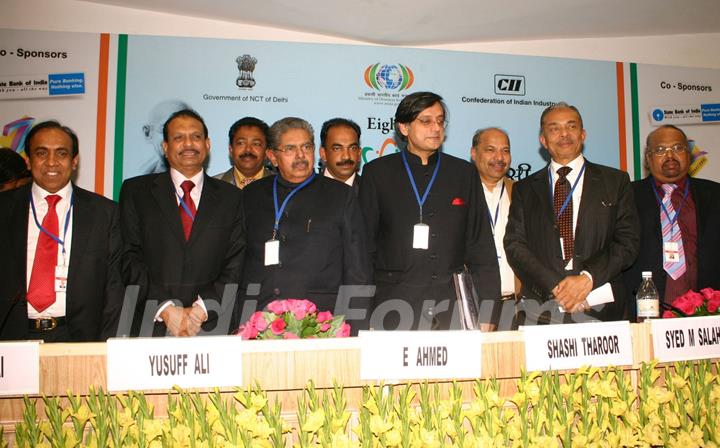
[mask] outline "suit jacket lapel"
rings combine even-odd
[[[700,239],[704,232],[705,228],[705,224],[709,219],[707,215],[710,208],[706,205],[712,203],[712,198],[706,198],[704,194],[704,190],[696,188],[696,183],[693,182],[688,174],[687,182],[690,182],[690,188],[692,195],[692,199],[694,203],[696,212],[697,242],[698,247],[701,243]],[[718,201],[716,197],[714,201]]]
[[[75,285],[80,284],[78,277],[80,274],[80,259],[85,252],[89,235],[91,235],[94,225],[95,217],[93,212],[89,207],[89,203],[84,192],[74,185],[73,188],[72,235],[70,258],[68,261],[68,289],[66,297],[66,315],[71,315],[73,310],[78,304],[74,299]]]
[[[555,219],[552,201],[550,199],[552,193],[549,186],[548,172],[547,167],[533,179],[532,187],[538,201],[538,210],[540,210],[542,216],[549,220],[551,228],[554,228],[555,224]]]
[[[198,235],[202,235],[205,229],[212,220],[214,215],[217,210],[217,205],[219,201],[219,194],[217,190],[217,186],[213,184],[209,177],[205,175],[200,201],[200,202],[192,228],[188,244],[192,244],[199,238]]]
[[[13,222],[9,228],[22,229],[18,238],[11,238],[13,246],[13,250],[17,254],[13,259],[17,260],[21,263],[20,270],[22,272],[21,289],[24,294],[27,289],[27,244],[30,207],[29,198],[32,182],[21,188],[22,192],[18,194],[14,212],[11,213]],[[2,237],[9,237],[7,235]]]
[[[575,245],[578,249],[576,252],[582,253],[582,246],[585,241],[583,240],[584,234],[583,229],[587,227],[585,223],[597,218],[597,210],[602,205],[602,200],[609,201],[609,198],[603,198],[603,193],[606,191],[600,174],[592,163],[586,161],[586,166],[583,181],[583,186],[576,226],[574,234]]]
[[[156,176],[151,193],[158,205],[158,207],[167,220],[170,231],[183,243],[185,243],[185,238],[179,213],[175,190],[169,172]]]

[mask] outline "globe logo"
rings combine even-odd
[[[364,78],[366,85],[375,90],[396,90],[401,91],[409,88],[414,83],[414,74],[410,68],[401,64],[383,64],[377,63],[367,67],[364,74]]]
[[[663,121],[664,117],[664,112],[660,109],[655,109],[654,111],[653,109],[652,115],[653,119],[657,122]]]

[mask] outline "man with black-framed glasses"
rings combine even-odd
[[[264,308],[271,300],[292,298],[311,299],[320,311],[336,312],[336,299],[342,285],[366,285],[370,283],[369,265],[363,218],[354,193],[349,186],[318,174],[314,170],[315,145],[313,128],[306,120],[287,116],[270,126],[267,156],[277,169],[277,175],[261,179],[247,186],[243,192],[247,234],[247,251],[240,293],[244,298],[243,303],[236,308],[235,323],[240,324],[249,318],[249,313]],[[365,324],[349,319],[354,332]]]
[[[662,125],[646,136],[645,163],[650,173],[645,179],[633,182],[636,203],[641,223],[641,236],[639,256],[633,265],[624,275],[628,291],[635,291],[640,284],[642,271],[651,271],[662,302],[668,304],[691,288],[696,291],[708,287],[720,290],[720,264],[717,260],[717,255],[720,251],[720,210],[718,199],[720,195],[720,184],[709,180],[691,177],[692,150],[686,134],[682,129],[672,125]],[[631,316],[635,316],[635,306],[630,306]]]

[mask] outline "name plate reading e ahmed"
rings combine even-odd
[[[359,331],[361,353],[360,380],[438,379],[476,378],[481,376],[481,350],[482,334],[478,331],[456,331]]]
[[[161,338],[129,338],[110,339],[107,343],[107,383],[109,391],[170,389],[175,385],[185,388],[203,388],[237,386],[242,385],[242,367],[241,338],[234,336],[204,336],[202,337],[180,338],[167,337]]]
[[[633,360],[629,322],[624,321],[606,322],[556,325],[528,326],[523,328],[526,358],[526,371],[535,371],[575,369],[584,366],[593,366],[597,367],[627,365],[632,364]]]
[[[0,343],[0,396],[35,394],[39,394],[39,341],[25,341],[23,342],[12,342]]]
[[[720,358],[720,316],[704,316],[702,317],[694,317],[663,319],[652,319],[651,323],[654,355],[660,362],[668,362],[684,360]]]

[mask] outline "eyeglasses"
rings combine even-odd
[[[306,155],[313,153],[315,148],[312,143],[306,143],[299,146],[297,145],[288,145],[281,147],[275,148],[274,151],[289,155],[296,156],[300,152]]]
[[[449,123],[446,119],[442,118],[434,119],[427,117],[419,117],[415,119],[424,127],[428,128],[435,124],[439,127],[445,129]]]
[[[648,149],[648,153],[652,154],[653,156],[660,157],[664,156],[671,152],[674,154],[679,154],[687,150],[687,146],[683,144],[677,144],[670,146],[666,147],[660,146],[650,149]]]

